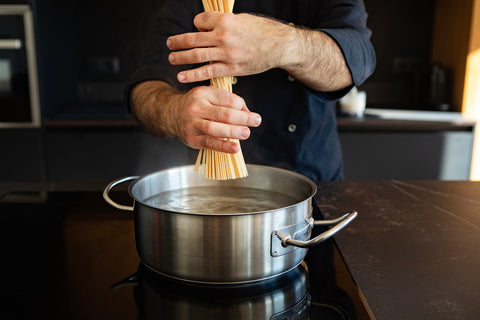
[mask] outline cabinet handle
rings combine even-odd
[[[22,43],[20,39],[0,39],[0,49],[10,49],[17,50],[22,48]]]

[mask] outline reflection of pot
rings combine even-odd
[[[105,188],[104,199],[116,208],[134,212],[136,244],[141,261],[156,272],[175,278],[197,282],[216,283],[239,283],[265,279],[279,275],[292,269],[301,263],[307,252],[306,248],[313,246],[328,238],[348,224],[356,215],[355,211],[338,219],[329,221],[312,221],[312,198],[316,192],[316,185],[306,177],[290,171],[269,167],[248,165],[248,178],[223,181],[206,179],[195,171],[192,165],[160,171],[141,178],[129,177],[114,181]],[[108,196],[114,186],[129,180],[136,180],[130,184],[129,193],[135,201],[135,206],[118,205]],[[337,224],[309,241],[313,225]],[[228,207],[217,210],[200,208],[210,208],[221,203]],[[158,200],[165,195],[169,195],[159,203],[149,202]],[[183,208],[175,207],[176,201]],[[231,197],[224,198],[230,192]]]
[[[308,319],[309,290],[307,265],[302,262],[298,267],[276,278],[253,283],[230,285],[211,285],[180,281],[160,275],[141,264],[134,280],[130,278],[126,283],[135,284],[135,296],[140,319],[167,319],[171,320],[188,319],[249,319],[253,320],[264,319],[294,319],[299,320]],[[116,287],[126,284],[121,282]]]

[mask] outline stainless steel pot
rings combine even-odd
[[[105,189],[103,194],[106,201],[116,208],[134,212],[135,233],[137,250],[143,263],[156,272],[178,279],[196,282],[213,283],[239,283],[261,280],[280,275],[298,266],[303,260],[309,248],[327,239],[340,230],[356,217],[357,212],[351,212],[335,220],[314,221],[312,217],[312,198],[316,192],[316,185],[309,179],[302,175],[290,171],[266,166],[248,165],[249,177],[227,181],[209,180],[194,171],[193,166],[180,167],[159,171],[142,177],[132,176],[113,181]],[[208,211],[208,205],[216,205],[223,193],[233,191],[239,196],[226,201],[251,202],[250,194],[257,194],[256,201],[261,201],[272,193],[290,198],[289,203],[270,209],[255,210],[255,205],[231,211]],[[115,186],[130,180],[129,193],[134,200],[134,205],[128,206],[115,203],[108,194]],[[212,198],[211,203],[195,212],[195,204],[198,199],[187,193],[191,190],[206,190]],[[161,202],[151,201],[173,192],[179,199],[171,196],[166,202],[191,203],[185,208],[177,209]],[[334,225],[331,229],[310,240],[311,230],[316,225]]]

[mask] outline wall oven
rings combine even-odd
[[[30,5],[0,5],[0,128],[31,128],[40,127],[41,123],[40,107],[37,74],[37,69],[32,11]]]

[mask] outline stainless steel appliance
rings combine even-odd
[[[8,128],[39,127],[41,123],[37,70],[35,47],[35,41],[33,23],[33,15],[30,5],[0,5],[0,128]]]

